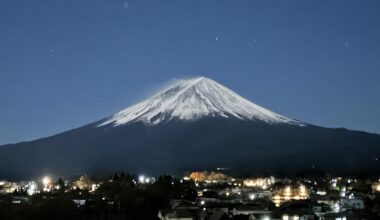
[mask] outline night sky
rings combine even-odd
[[[80,126],[107,116],[146,97],[172,79],[203,75],[213,79],[254,102],[281,114],[314,124],[330,127],[343,127],[380,133],[380,1],[358,0],[293,1],[215,0],[126,0],[0,0],[0,144],[23,141],[47,136]]]

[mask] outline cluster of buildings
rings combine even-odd
[[[334,177],[330,178],[302,179],[284,179],[271,177],[265,178],[235,179],[221,174],[196,172],[183,179],[186,181],[194,180],[198,195],[196,202],[180,201],[173,201],[171,210],[161,210],[158,214],[159,219],[164,220],[222,220],[226,219],[269,220],[314,220],[318,219],[325,220],[372,219],[368,218],[365,200],[371,199],[380,194],[380,181],[371,182],[355,179]],[[377,217],[372,215],[373,219],[380,219],[380,212]],[[359,186],[371,186],[369,190]]]
[[[89,192],[93,192],[99,187],[101,183],[95,183],[86,176],[81,176],[78,180],[72,181],[68,180],[64,181],[62,179],[54,180],[50,176],[46,176],[38,180],[26,181],[13,182],[7,181],[0,181],[0,195],[4,195],[6,194],[12,196],[12,204],[30,203],[30,198],[34,195],[38,195],[44,193],[67,192],[74,190],[88,190]],[[74,202],[76,203],[76,199]],[[85,201],[81,201],[82,203]]]
[[[262,220],[336,220],[369,219],[380,219],[380,206],[368,217],[367,201],[371,201],[380,196],[380,181],[360,180],[352,178],[331,177],[317,178],[293,178],[295,179],[268,177],[241,179],[233,178],[219,172],[194,172],[180,180],[181,183],[192,184],[197,194],[196,201],[172,200],[170,209],[160,209],[157,216],[161,220],[222,220],[233,219]],[[0,194],[12,194],[12,204],[28,203],[32,195],[48,192],[78,190],[86,190],[91,193],[96,191],[102,183],[96,183],[86,176],[83,176],[73,181],[52,180],[48,176],[35,181],[17,182],[0,181]],[[157,180],[152,177],[140,176],[133,180],[135,184],[152,184]],[[72,201],[80,207],[86,203],[86,198],[78,198]]]

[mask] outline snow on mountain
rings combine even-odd
[[[190,79],[178,81],[172,85],[146,100],[125,109],[115,114],[99,125],[99,127],[110,124],[114,126],[122,125],[137,122],[142,122],[149,125],[156,125],[162,122],[166,122],[171,120],[190,121],[196,120],[205,117],[213,117],[234,118],[242,120],[258,120],[273,124],[282,123],[293,124],[303,126],[304,124],[296,120],[285,117],[253,103],[237,94],[231,90],[208,78],[202,77],[198,77]]]

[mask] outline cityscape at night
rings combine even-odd
[[[180,177],[165,175],[154,177],[142,175],[129,175],[122,172],[109,175],[82,176],[68,179],[45,176],[35,180],[15,182],[0,181],[1,207],[13,207],[11,212],[6,213],[2,211],[1,219],[24,219],[28,217],[35,219],[158,219],[162,220],[173,219],[268,219],[290,220],[311,219],[341,219],[377,219],[380,211],[378,204],[380,191],[380,179],[321,176],[317,177],[305,177],[281,178],[272,176],[266,177],[235,178],[217,171],[199,171],[190,173],[186,176]]]
[[[113,0],[0,0],[0,220],[380,220],[380,0],[370,0]]]

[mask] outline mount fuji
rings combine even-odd
[[[365,171],[374,174],[380,174],[380,135],[340,128],[336,129],[317,126],[294,119],[286,117],[255,104],[216,82],[203,76],[190,79],[180,80],[147,99],[108,117],[84,126],[49,137],[27,142],[0,146],[0,178],[25,178],[34,177],[48,173],[54,175],[75,175],[87,172],[108,171],[124,171],[136,173],[149,173],[153,174],[168,173],[180,174],[185,171],[193,170],[214,169],[218,167],[228,167],[230,171],[237,175],[260,174],[294,174],[302,172],[327,172],[339,174]]]

